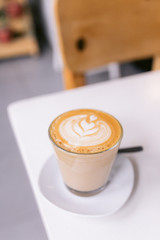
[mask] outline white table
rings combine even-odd
[[[28,174],[33,190],[43,221],[49,239],[62,240],[66,239],[75,240],[86,240],[90,239],[95,240],[152,240],[160,240],[160,126],[160,71],[157,71],[102,83],[88,86],[73,90],[33,98],[11,104],[8,109],[10,119]],[[48,127],[53,118],[59,114],[67,110],[86,107],[99,109],[110,113],[119,119],[124,128],[124,135],[121,147],[139,145],[143,145],[145,151],[137,153],[132,153],[127,155],[131,160],[134,166],[135,172],[135,186],[132,195],[124,207],[114,214],[108,217],[94,218],[89,218],[70,214],[56,207],[43,197],[38,186],[38,180],[42,167],[53,152],[51,144],[48,138]]]

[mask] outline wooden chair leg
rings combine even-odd
[[[65,67],[63,71],[64,82],[65,88],[66,89],[70,89],[78,87],[85,85],[85,79],[84,74],[79,73],[75,73],[73,72],[69,69]]]
[[[160,70],[160,55],[158,55],[153,58],[152,70]]]

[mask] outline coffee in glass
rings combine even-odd
[[[82,195],[92,195],[102,190],[106,186],[109,176],[112,167],[122,138],[123,132],[122,127],[118,120],[109,114],[98,110],[90,109],[78,109],[63,113],[55,119],[52,122],[49,128],[49,135],[52,142],[57,157],[58,163],[63,180],[66,186],[73,192]]]

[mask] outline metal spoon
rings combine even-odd
[[[118,150],[118,153],[129,153],[143,151],[143,147],[141,146],[136,146],[134,147],[122,148]]]

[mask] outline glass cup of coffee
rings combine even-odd
[[[65,112],[52,121],[49,128],[49,135],[55,151],[63,181],[67,188],[72,192],[79,195],[86,196],[95,194],[103,190],[107,184],[112,167],[117,154],[118,150],[123,134],[123,130],[121,125],[117,119],[111,115],[102,111],[91,109],[78,109]]]

